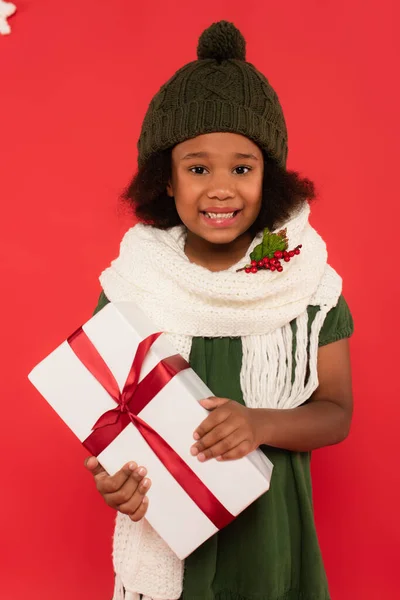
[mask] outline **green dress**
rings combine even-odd
[[[330,600],[328,586],[314,523],[310,469],[310,453],[291,452],[262,445],[262,450],[274,464],[270,490],[250,506],[229,525],[207,541],[186,559],[183,594],[180,600]],[[243,404],[240,380],[242,350],[240,338],[193,338],[190,361],[192,367],[210,388],[216,396],[227,397]],[[351,336],[353,332],[353,321],[345,299],[341,297],[336,307],[329,312],[320,334],[319,345],[325,345]],[[318,307],[309,307],[309,328],[318,311]],[[102,292],[96,311],[101,309],[108,301]]]

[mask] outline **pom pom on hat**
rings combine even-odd
[[[214,59],[220,62],[227,59],[246,60],[246,43],[244,38],[240,31],[232,23],[225,21],[220,21],[213,24],[203,32],[199,39],[197,50],[198,59]]]

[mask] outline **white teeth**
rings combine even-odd
[[[234,212],[230,213],[207,213],[206,211],[205,215],[209,218],[214,219],[228,219],[233,217],[234,216]]]

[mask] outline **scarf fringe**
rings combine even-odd
[[[296,347],[295,360],[293,365],[293,333],[290,323],[268,335],[254,336],[243,336],[242,341],[243,355],[241,377],[241,385],[246,406],[253,408],[266,408],[285,409],[294,408],[307,401],[318,386],[317,360],[319,343],[319,335],[326,316],[326,311],[320,309],[312,322],[310,335],[308,338],[308,312],[306,311],[296,319]]]
[[[113,595],[112,600],[156,600],[158,599],[153,599],[148,596],[144,596],[136,592],[127,591],[124,587],[120,576],[116,574],[115,578],[114,591]]]
[[[327,311],[321,309],[315,317],[311,327],[311,331],[309,343],[309,358],[307,364],[309,368],[310,372],[308,380],[303,392],[303,395],[300,402],[303,403],[309,399],[314,391],[316,390],[319,384],[318,375],[318,360],[319,336],[327,314]]]
[[[113,595],[112,600],[125,600],[125,591],[122,582],[121,577],[117,574],[115,577],[114,587],[114,591]],[[138,595],[138,598],[134,600],[140,600]]]

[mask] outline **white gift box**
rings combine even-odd
[[[214,395],[191,368],[176,374],[159,393],[137,415],[157,432],[172,447],[231,514],[236,516],[269,489],[273,465],[259,449],[239,460],[223,462],[212,460],[202,463],[189,452],[194,442],[193,433],[208,413],[197,401]],[[108,473],[113,474],[129,461],[133,461],[147,468],[152,485],[148,493],[149,506],[146,518],[152,526],[167,543],[180,559],[184,559],[219,529],[215,526],[177,482],[153,451],[133,424],[129,424],[97,457]],[[82,442],[91,434],[92,428],[101,415],[118,405],[83,364],[65,341],[31,371],[28,378]],[[123,302],[107,305],[83,326],[83,330],[112,372],[120,388],[124,386],[139,343],[157,330],[134,303]],[[140,381],[163,359],[177,353],[165,336],[161,335],[151,348],[143,364]]]

